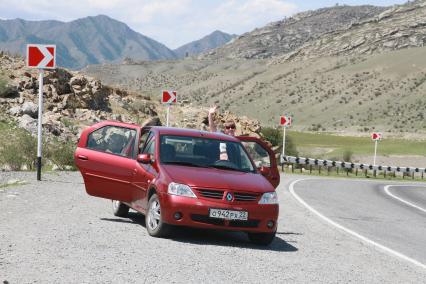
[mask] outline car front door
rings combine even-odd
[[[135,173],[133,181],[135,187],[134,196],[134,202],[132,203],[132,207],[143,212],[146,210],[148,188],[150,183],[157,174],[157,172],[153,164],[148,164],[138,163],[135,169]],[[142,130],[140,141],[139,150],[139,154],[150,154],[154,163],[155,157],[155,140],[154,133],[152,132]]]
[[[138,134],[138,128],[134,126],[125,127],[121,126],[104,124],[89,133],[85,142],[79,143],[75,155],[75,159],[77,166],[81,172],[84,180],[87,193],[94,196],[126,202],[132,202],[133,178],[137,164],[136,157],[136,143],[135,139]]]
[[[236,138],[238,138],[241,142],[247,151],[254,162],[258,170],[260,170],[265,177],[275,188],[279,185],[280,181],[280,175],[278,170],[276,161],[275,154],[271,148],[263,141],[259,139],[254,137],[244,136],[240,136]]]

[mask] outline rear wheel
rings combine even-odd
[[[129,208],[127,205],[117,200],[112,200],[112,202],[113,214],[118,217],[126,217],[128,216]]]
[[[271,244],[275,237],[276,233],[277,232],[269,233],[250,233],[252,232],[248,233],[248,237],[249,239],[253,244],[266,246],[270,244]]]
[[[170,231],[170,226],[166,224],[162,221],[161,208],[160,202],[157,194],[153,194],[149,200],[148,207],[148,211],[145,216],[146,228],[150,236],[157,237],[164,237],[168,235]]]

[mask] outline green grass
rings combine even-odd
[[[330,151],[323,155],[315,155],[323,158],[342,157],[345,150],[351,150],[354,155],[373,155],[374,151],[374,143],[370,137],[358,137],[340,136],[328,134],[302,133],[302,132],[289,131],[288,134],[293,140],[296,145],[301,156],[306,156],[311,154],[314,148],[318,148]],[[426,141],[397,139],[393,138],[384,138],[378,145],[378,155],[415,155],[426,156]]]

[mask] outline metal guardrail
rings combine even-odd
[[[372,170],[375,177],[377,172],[383,172],[385,176],[388,172],[395,176],[397,172],[398,173],[402,173],[403,178],[406,175],[411,175],[414,179],[414,175],[417,173],[423,178],[426,172],[426,168],[410,167],[389,166],[365,164],[340,161],[326,160],[309,158],[289,156],[284,156],[282,161],[282,166],[285,164],[293,164],[309,166],[309,167],[312,172],[312,166],[318,167],[320,172],[322,167],[326,167],[328,171],[332,168],[340,169],[346,169],[348,173],[350,170],[355,170],[357,174],[359,170],[367,172]]]

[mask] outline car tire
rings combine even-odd
[[[157,194],[153,194],[149,200],[148,207],[145,217],[146,228],[150,236],[157,237],[164,237],[170,234],[170,225],[164,223],[162,219],[161,210],[161,205]]]
[[[269,233],[250,233],[252,232],[248,233],[248,237],[251,243],[258,245],[267,246],[271,244],[275,237],[276,233],[277,232]]]
[[[129,210],[129,206],[117,200],[112,200],[112,204],[113,212],[114,216],[121,217],[128,217]]]

